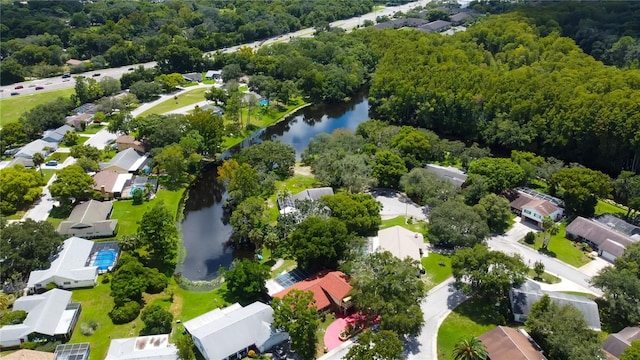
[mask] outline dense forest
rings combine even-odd
[[[92,60],[89,64],[77,65],[71,72],[108,66],[117,66],[152,61],[168,47],[178,45],[208,51],[288,33],[307,27],[322,27],[333,21],[366,13],[372,10],[374,4],[373,0],[257,1],[248,0],[214,1],[138,1],[110,0],[83,3],[79,1],[32,1],[23,4],[17,1],[0,3],[0,11],[3,15],[0,21],[0,26],[3,84],[19,81],[26,76],[46,77],[63,72],[61,67],[67,59]]]

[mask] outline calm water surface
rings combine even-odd
[[[184,243],[187,252],[185,261],[178,270],[189,280],[209,280],[215,277],[220,267],[227,267],[235,257],[247,256],[226,245],[232,232],[231,226],[225,223],[223,205],[228,196],[225,187],[217,181],[217,167],[211,166],[205,169],[189,189],[189,197],[185,204],[184,217],[182,228]],[[298,160],[301,153],[307,146],[311,138],[321,133],[330,133],[337,129],[344,128],[355,130],[359,124],[369,119],[366,91],[363,90],[348,103],[310,106],[291,115],[286,120],[260,131],[230,151],[236,151],[243,147],[266,140],[276,140],[294,146]]]

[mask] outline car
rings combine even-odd
[[[45,88],[42,86],[37,86],[36,85],[35,90],[42,90]]]
[[[12,96],[16,96],[21,94],[18,92],[11,92],[10,95]]]
[[[58,165],[58,161],[56,160],[51,160],[47,162],[44,164],[47,166],[56,166]]]
[[[36,86],[35,84],[31,84],[27,86],[30,88],[32,88]]]
[[[128,68],[128,71],[133,71],[134,69],[135,68],[132,67]]]
[[[61,76],[63,77],[61,78],[66,79],[71,77],[70,73],[66,73]]]
[[[17,89],[22,89],[25,87],[22,85],[18,85],[20,86],[17,86],[13,89],[19,90]]]
[[[71,80],[67,78],[62,80],[63,82],[67,82]]]
[[[96,77],[98,77],[102,75],[99,73],[95,73],[91,76]]]

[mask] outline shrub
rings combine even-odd
[[[524,240],[527,244],[534,244],[535,242],[535,233],[533,232],[529,232],[525,235]]]
[[[110,278],[109,275],[104,275],[101,281],[102,284],[106,284],[110,282]]]
[[[138,188],[136,188],[133,192],[133,196],[132,194],[133,200],[133,205],[139,205],[143,203],[144,197],[144,192],[142,189]]]
[[[45,288],[47,291],[58,288],[57,284],[53,282],[49,283],[45,286]]]
[[[111,319],[114,324],[122,324],[130,322],[136,319],[140,313],[141,308],[140,304],[134,301],[129,302],[120,307],[114,307],[109,314]]]
[[[18,310],[8,313],[2,317],[0,321],[0,325],[12,325],[19,324],[23,323],[23,322],[27,315],[25,311],[21,310]]]
[[[28,341],[21,344],[20,345],[20,349],[24,349],[33,350],[39,345],[36,342]]]
[[[145,291],[150,294],[154,294],[162,292],[166,288],[168,284],[168,280],[166,276],[158,271],[158,270],[154,268],[148,269],[147,279],[148,283],[147,287]]]
[[[91,336],[95,331],[95,330],[85,323],[84,323],[80,325],[80,327],[81,333],[85,336]]]

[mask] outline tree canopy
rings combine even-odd
[[[142,311],[141,318],[144,323],[144,328],[140,331],[140,335],[146,335],[167,334],[172,332],[173,315],[170,312],[164,309],[159,305],[151,304]]]
[[[509,159],[503,158],[490,158],[482,158],[471,162],[468,172],[469,176],[481,176],[486,179],[489,191],[499,194],[504,190],[513,188],[518,185],[522,185],[525,178],[525,173],[521,166]]]
[[[347,245],[351,238],[345,223],[335,218],[324,219],[316,216],[311,216],[300,223],[296,229],[290,234],[289,241],[289,246],[291,255],[296,261],[299,267],[308,271],[314,271],[324,269],[337,269],[338,261],[342,259],[347,249]]]
[[[44,182],[42,177],[35,169],[28,169],[21,165],[17,165],[12,167],[8,167],[0,170],[0,211],[4,216],[14,214],[18,209],[22,209],[31,204],[41,195]]]
[[[358,340],[349,350],[345,358],[347,360],[370,360],[374,359],[399,360],[403,360],[403,344],[394,331],[384,330],[374,333],[367,329],[358,336]]]
[[[550,190],[552,194],[560,193],[565,203],[565,207],[571,214],[590,217],[594,214],[598,197],[606,197],[612,192],[612,183],[609,177],[602,172],[582,167],[574,167],[570,168],[564,168],[555,173],[552,177],[550,183]]]
[[[52,196],[64,204],[70,204],[74,201],[86,200],[92,197],[95,192],[92,187],[95,185],[94,179],[86,173],[82,167],[78,165],[70,165],[58,171],[56,180],[51,185],[49,188]]]
[[[294,289],[282,298],[275,298],[272,303],[274,311],[274,327],[283,329],[287,331],[291,338],[291,347],[305,360],[311,360],[315,358],[316,352],[317,330],[319,326],[319,319],[317,310],[314,305],[315,300],[311,291],[304,292],[296,289]]]
[[[340,193],[335,195],[327,195],[322,197],[320,201],[328,206],[331,211],[331,216],[344,222],[348,231],[353,232],[359,235],[365,235],[370,232],[377,229],[381,222],[380,213],[381,205],[369,194],[356,194]]]
[[[270,277],[270,269],[265,265],[255,261],[244,259],[242,260],[235,260],[230,269],[225,271],[223,275],[230,295],[242,304],[245,305],[264,299],[267,294],[266,282]]]
[[[141,245],[143,246],[148,255],[148,260],[149,266],[156,268],[164,273],[173,273],[177,262],[178,248],[178,235],[175,223],[175,215],[171,214],[163,202],[159,201],[143,215],[138,228],[137,235]]]
[[[428,235],[432,243],[438,246],[447,247],[471,247],[482,242],[489,234],[489,229],[487,224],[474,209],[458,201],[448,201],[437,207],[431,212],[429,220],[430,226]]]
[[[266,174],[275,174],[279,180],[284,180],[292,174],[292,169],[295,164],[296,156],[295,149],[289,145],[280,142],[266,141],[265,142],[248,147],[241,150],[238,156],[241,162],[246,162],[255,168],[260,172]]]

